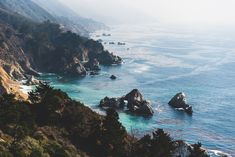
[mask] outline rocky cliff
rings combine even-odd
[[[37,72],[46,72],[55,73],[63,75],[82,76],[86,75],[88,71],[99,70],[99,63],[107,65],[118,64],[122,62],[121,58],[105,50],[104,49],[103,45],[95,41],[63,29],[61,29],[60,25],[49,21],[38,23],[24,17],[20,15],[1,8],[0,13],[0,66],[3,72],[7,74],[9,79],[14,80],[22,80],[32,75],[39,76]],[[5,85],[5,92],[10,89]],[[5,82],[1,84],[6,84]]]

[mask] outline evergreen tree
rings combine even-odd
[[[191,153],[189,157],[210,157],[204,152],[206,151],[201,148],[202,145],[199,141],[198,143],[191,145],[194,147],[190,149],[190,153]]]
[[[102,129],[101,138],[100,140],[103,147],[103,151],[102,152],[104,153],[103,156],[125,156],[125,138],[127,134],[125,129],[119,121],[118,122],[119,117],[118,113],[113,109],[108,109],[107,112],[107,114],[104,121],[103,120],[103,125]]]

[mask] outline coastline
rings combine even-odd
[[[108,75],[104,76],[96,75],[98,76],[87,76],[81,79],[78,79],[71,85],[73,85],[70,89],[68,93],[75,92],[73,93],[72,93],[74,98],[78,93],[83,94],[87,94],[82,92],[84,92],[85,91],[80,91],[79,87],[82,83],[83,86],[88,86],[87,88],[91,88],[89,87],[88,83],[91,83],[91,81],[103,81],[100,83],[102,84],[97,87],[97,85],[96,84],[96,88],[98,94],[100,90],[102,93],[104,89],[105,91],[108,84],[109,86],[114,85],[114,87],[116,86],[117,82],[122,81],[126,79],[127,78],[123,76],[118,74],[119,77],[118,77],[117,81],[111,81],[108,77]],[[113,67],[105,67],[103,72],[102,70],[101,73],[113,74],[118,73],[117,71],[121,70],[121,68],[111,66]],[[22,82],[21,89],[24,93],[26,93],[32,89],[33,89],[32,86],[25,86]],[[209,153],[211,151],[213,154],[218,156],[220,153],[227,154],[220,151],[216,151],[208,149]],[[106,97],[107,95],[111,96],[115,96],[113,92],[112,92],[107,91],[101,94],[104,94]],[[132,62],[128,62],[128,59],[125,58],[126,63],[123,64],[124,67],[128,65],[127,64],[136,62],[134,58]],[[162,112],[172,112],[167,109],[167,111],[162,107],[166,104],[160,104],[160,108],[162,109]],[[62,87],[66,86],[70,86],[70,83],[67,79],[67,83],[65,80],[65,85],[62,84],[64,83],[60,83],[62,86]],[[120,88],[118,92],[115,94],[119,95],[120,91],[123,95],[124,93],[124,89]],[[90,103],[87,103],[85,100],[85,105],[86,105],[92,109],[93,109],[90,105]],[[143,69],[137,73],[141,74],[147,70]],[[75,86],[77,86],[78,90],[77,88],[78,91],[72,91],[75,89],[71,89]],[[179,123],[183,124],[185,122],[181,119],[180,118]],[[170,123],[166,125],[171,125],[175,122],[167,122],[165,123]],[[143,120],[145,121],[140,123],[150,123],[149,121]],[[144,91],[144,94],[149,94],[148,91]],[[174,114],[175,114],[179,113],[174,111],[173,110]],[[101,99],[97,99],[95,102],[99,101]],[[156,114],[161,114],[161,112],[160,112]],[[136,117],[132,117],[133,120]],[[139,123],[141,119],[138,119]],[[156,123],[156,126],[158,126],[158,123]],[[185,117],[183,118],[187,119],[187,117]],[[72,79],[76,79],[77,78],[74,78]],[[115,47],[112,48],[115,49]],[[58,86],[59,84],[59,83],[57,84]],[[110,89],[108,90],[113,90],[111,89]],[[131,119],[132,118],[128,117],[129,118]]]
[[[205,147],[202,147],[202,149],[204,149],[207,153],[209,155],[212,157],[221,157],[225,156],[227,157],[231,157],[233,156],[221,150],[215,150],[209,149]],[[26,94],[33,89],[33,86],[24,85],[23,83],[27,80],[22,80],[20,84],[21,84],[20,87],[21,91]],[[106,115],[103,113],[105,112],[101,110],[96,108],[92,108],[87,104],[85,102],[85,106],[86,106],[90,108],[97,113],[101,115]],[[184,141],[187,146],[191,146],[191,144],[190,144],[186,141]],[[47,74],[50,76],[56,76],[56,74],[53,74],[53,75],[49,73]],[[186,149],[182,147],[181,149]],[[44,81],[46,80],[42,80],[40,81]],[[179,140],[183,140],[185,139],[181,139]],[[48,75],[46,74],[45,74],[43,75]],[[132,133],[130,132],[129,132],[127,133]],[[125,112],[124,114],[126,114]],[[53,81],[52,82],[53,84]]]

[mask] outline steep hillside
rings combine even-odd
[[[98,22],[91,19],[84,18],[80,16],[69,8],[64,5],[57,0],[49,0],[51,1],[45,0],[32,0],[51,14],[58,19],[58,21],[62,23],[65,27],[69,28],[75,32],[80,31],[78,30],[84,29],[84,31],[91,32],[93,32],[100,29],[104,29],[108,27],[103,24],[103,23]]]
[[[0,7],[14,12],[24,16],[32,20],[40,22],[47,20],[54,21],[55,23],[56,19],[55,18],[42,8],[40,7],[36,4],[30,0],[1,0],[0,3]]]
[[[102,29],[107,27],[104,24],[97,22],[91,19],[82,18],[74,12],[68,8],[66,7],[58,1],[52,0],[46,1],[48,0],[1,0],[0,3],[0,8],[13,13],[21,15],[35,22],[41,22],[49,20],[52,22],[60,24],[65,30],[69,30],[73,32],[77,33],[83,36],[87,36],[88,37],[90,32],[92,32],[98,29]]]

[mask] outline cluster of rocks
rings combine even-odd
[[[143,95],[142,95],[138,89],[133,89],[132,91],[124,96],[116,98],[111,97],[106,97],[100,101],[99,107],[106,109],[112,108],[118,110],[123,110],[128,112],[126,113],[129,113],[142,116],[152,116],[154,113],[152,106],[150,101],[144,99]],[[184,110],[186,113],[191,114],[193,113],[192,106],[191,106],[187,104],[186,97],[184,93],[178,93],[170,100],[169,105],[175,108]]]
[[[137,115],[146,116],[152,116],[154,112],[151,105],[150,101],[145,100],[141,93],[140,93],[138,89],[133,89],[132,91],[124,96],[117,98],[112,98],[106,97],[100,101],[100,102],[99,106],[104,109],[112,108],[117,109],[121,109],[126,111],[129,113]]]
[[[116,44],[121,45],[125,45],[127,44],[123,42],[119,42]]]
[[[187,105],[186,95],[182,92],[181,92],[179,93],[178,93],[170,100],[168,104],[173,107],[177,109],[180,109],[185,111],[186,113],[191,114],[193,113],[192,106],[191,107],[188,103]]]

